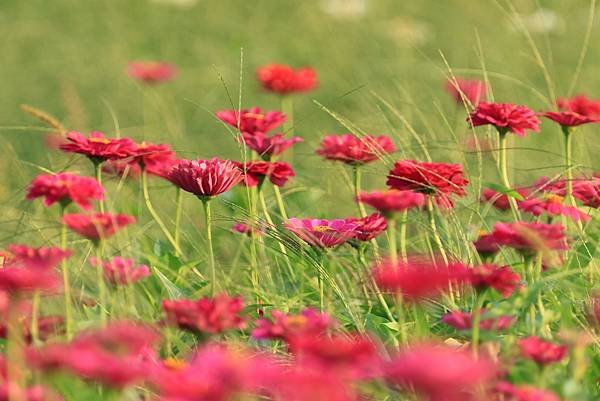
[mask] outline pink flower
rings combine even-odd
[[[373,270],[373,275],[374,279],[380,288],[400,294],[406,301],[419,301],[425,298],[438,297],[448,290],[451,284],[465,281],[465,266],[459,263],[455,263],[447,265],[440,261],[434,260],[419,256],[408,258],[408,261],[400,261],[395,264],[389,261],[377,264]]]
[[[242,134],[242,139],[245,145],[256,152],[259,156],[265,160],[269,160],[275,156],[278,156],[295,144],[303,141],[303,139],[299,137],[292,137],[286,139],[282,133],[279,133],[271,136],[261,135],[254,135]]]
[[[549,111],[547,112],[540,113],[540,115],[553,121],[564,127],[574,127],[590,123],[596,123],[600,122],[600,118],[596,118],[585,116],[571,111],[555,112]]]
[[[264,232],[262,228],[260,227],[252,227],[252,226],[245,223],[243,223],[239,222],[234,224],[231,229],[232,232],[237,233],[244,234],[250,236],[252,232],[256,235],[262,235]]]
[[[139,177],[141,174],[141,169],[138,163],[133,163],[130,161],[124,159],[120,160],[109,160],[103,163],[102,168],[102,172],[121,178],[126,177],[132,179],[140,178]]]
[[[492,204],[496,209],[500,210],[505,211],[510,209],[510,205],[508,195],[498,192],[490,188],[485,188],[482,192],[482,201],[488,202]],[[528,195],[528,191],[522,188],[513,189],[522,197],[526,197]]]
[[[221,160],[217,158],[209,160],[182,160],[172,168],[167,178],[175,185],[195,195],[200,198],[210,198],[228,191],[234,186],[243,180],[243,173],[234,162],[227,160]]]
[[[242,183],[247,186],[252,187],[262,185],[264,179],[268,177],[273,184],[280,187],[284,186],[290,178],[295,176],[295,172],[288,163],[279,161],[275,162],[259,161],[250,161],[245,164],[241,163],[236,163],[239,169],[243,171],[244,175],[244,179]]]
[[[521,353],[524,357],[534,361],[539,365],[545,365],[561,361],[566,355],[567,351],[567,347],[565,346],[546,341],[536,336],[532,336],[519,340],[518,343]]]
[[[63,224],[67,225],[72,230],[84,237],[90,240],[95,241],[108,238],[112,236],[122,228],[135,222],[135,218],[124,214],[98,213],[88,215],[82,214],[65,214],[63,217]]]
[[[357,224],[343,219],[330,220],[320,219],[304,219],[290,218],[284,226],[298,237],[310,245],[315,247],[326,248],[337,246],[347,241],[355,236]]]
[[[547,390],[537,388],[527,385],[515,386],[508,382],[499,382],[495,387],[495,392],[503,396],[502,401],[560,401],[560,398],[555,394]]]
[[[156,175],[164,178],[169,171],[177,162],[175,158],[175,152],[171,149],[169,145],[163,144],[155,144],[144,141],[136,146],[131,163],[139,164],[143,168],[150,174]]]
[[[391,383],[407,390],[413,390],[422,395],[429,401],[460,401],[475,400],[474,393],[482,387],[486,387],[495,378],[496,368],[492,363],[483,359],[476,359],[470,352],[429,344],[422,344],[413,346],[403,351],[388,363],[385,375],[387,380]]]
[[[0,270],[0,290],[10,294],[15,294],[30,293],[36,291],[47,293],[51,293],[57,291],[60,287],[60,280],[57,274],[51,269],[44,269],[43,266],[30,267],[24,266],[17,261],[11,261]]]
[[[584,95],[577,95],[567,99],[561,98],[557,99],[557,105],[561,111],[565,111],[572,112],[585,117],[596,119],[600,118],[600,100],[596,100],[588,98]]]
[[[144,278],[150,276],[150,271],[147,265],[141,265],[135,266],[135,261],[132,259],[125,259],[119,256],[117,256],[108,261],[102,261],[95,258],[90,259],[91,265],[95,267],[100,263],[104,272],[104,279],[109,283],[116,286],[121,286],[135,283]]]
[[[391,139],[386,135],[376,136],[368,135],[361,137],[351,134],[346,134],[342,135],[331,135],[325,136],[321,142],[320,148],[315,152],[329,160],[341,161],[351,165],[360,165],[374,161],[385,155],[394,152],[396,149]]]
[[[568,249],[563,225],[557,224],[531,223],[522,222],[517,222],[513,223],[496,223],[493,232],[488,235],[490,245],[503,246],[508,246],[525,253],[564,250]]]
[[[57,202],[64,207],[70,203],[73,202],[83,209],[88,210],[92,208],[91,202],[95,200],[102,200],[104,197],[104,191],[102,187],[94,178],[88,177],[84,177],[69,173],[57,173],[59,174],[38,175],[31,183],[28,189],[27,200],[32,200],[36,198],[43,197],[43,205],[50,206]]]
[[[285,114],[279,111],[267,111],[263,112],[260,107],[253,107],[249,109],[235,110],[223,110],[216,113],[217,118],[235,128],[246,135],[252,136],[259,135],[263,135],[272,130],[280,126],[285,122],[287,118]]]
[[[287,65],[275,64],[268,64],[257,69],[257,77],[263,88],[268,91],[277,93],[281,95],[285,95],[300,92],[305,92],[314,89],[317,85],[317,75],[314,69],[306,67],[295,69]]]
[[[479,235],[478,239],[474,241],[474,246],[478,253],[484,257],[491,256],[495,254],[500,250],[500,246],[493,235],[491,233],[483,232]]]
[[[399,191],[401,190],[390,190],[371,192],[364,192],[360,193],[357,199],[360,202],[369,205],[385,215],[389,215],[398,212],[400,212],[414,208],[422,208],[425,204],[425,196],[418,192],[407,190]]]
[[[307,336],[313,338],[324,334],[335,324],[335,320],[327,314],[319,312],[311,308],[303,309],[299,315],[286,314],[277,310],[272,310],[271,315],[272,319],[262,318],[257,320],[254,328],[252,332],[252,337],[259,339],[281,339],[289,342],[293,338]]]
[[[520,285],[521,281],[521,277],[507,266],[499,266],[492,264],[483,264],[466,270],[467,274],[468,280],[473,287],[480,291],[490,288],[492,288],[500,293],[504,297],[508,299]]]
[[[481,101],[486,99],[486,83],[480,80],[460,78],[456,77],[455,79],[449,79],[446,83],[445,89],[455,102],[460,105],[464,104],[463,98],[473,105],[477,105]]]
[[[480,312],[482,316],[479,325],[482,330],[491,331],[499,331],[508,329],[514,323],[516,319],[511,316],[485,317],[485,311],[483,308]],[[459,330],[471,330],[473,326],[473,315],[469,312],[454,311],[446,314],[442,318],[442,322]]]
[[[558,195],[551,194],[545,196],[542,198],[529,198],[518,202],[518,208],[524,212],[537,216],[544,214],[554,217],[557,216],[565,216],[570,218],[575,221],[588,221],[592,218],[588,214],[578,209],[577,207],[569,206],[563,204],[564,198]]]
[[[91,132],[90,136],[86,137],[80,133],[74,131],[67,134],[68,143],[61,145],[60,149],[67,152],[82,154],[86,156],[95,163],[99,163],[108,160],[124,159],[130,157],[134,154],[136,147],[135,143],[130,138],[107,138],[100,132]]]
[[[171,80],[176,75],[176,69],[173,64],[157,61],[136,61],[129,63],[127,69],[128,75],[132,78],[143,82],[147,84],[155,84]]]
[[[44,247],[34,248],[23,245],[11,244],[8,249],[14,258],[14,262],[21,264],[27,268],[48,270],[55,267],[64,259],[69,258],[72,254],[71,250],[54,247]]]
[[[534,111],[525,106],[517,105],[509,103],[493,103],[481,102],[466,120],[474,126],[493,125],[500,131],[510,131],[520,136],[525,136],[526,130],[530,130],[534,132],[539,132],[539,128],[540,122]]]
[[[245,327],[245,323],[244,318],[239,315],[243,308],[243,301],[241,297],[232,298],[224,294],[220,294],[212,298],[202,298],[196,301],[184,299],[180,300],[164,300],[162,306],[165,312],[167,322],[182,329],[200,333],[218,334],[227,330],[242,329]]]
[[[387,228],[387,222],[383,215],[376,213],[360,218],[350,218],[346,219],[349,223],[356,224],[354,238],[362,242],[370,241],[384,232]]]
[[[577,178],[572,181],[573,195],[576,199],[580,201],[586,206],[594,208],[600,207],[600,180],[597,176],[590,178]],[[539,178],[534,185],[539,192],[549,192],[562,197],[566,196],[566,180],[550,181],[547,177]]]

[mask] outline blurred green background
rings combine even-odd
[[[260,90],[253,75],[258,66],[271,62],[313,66],[319,72],[320,86],[316,91],[295,98],[295,133],[306,140],[295,149],[293,163],[299,175],[291,187],[303,196],[289,196],[291,215],[336,217],[353,213],[350,188],[339,178],[348,176],[342,166],[322,162],[313,152],[324,133],[342,133],[348,130],[315,103],[314,99],[366,132],[392,135],[401,150],[396,157],[424,158],[414,139],[415,134],[425,142],[433,160],[465,163],[474,182],[496,181],[496,171],[479,169],[476,155],[463,153],[470,134],[462,105],[457,107],[442,89],[449,74],[482,78],[485,69],[496,101],[524,103],[537,110],[551,107],[554,97],[580,92],[600,97],[600,26],[596,20],[588,31],[591,9],[590,0],[548,1],[522,0],[438,0],[416,1],[386,0],[219,0],[1,0],[0,9],[1,88],[0,93],[0,142],[2,147],[0,201],[6,211],[24,208],[23,190],[41,167],[56,171],[66,167],[67,156],[45,149],[42,124],[19,110],[20,103],[32,104],[58,117],[67,128],[84,131],[99,130],[113,136],[117,128],[122,135],[171,144],[183,158],[220,156],[239,159],[239,150],[227,129],[213,117],[214,111],[236,105],[241,91],[243,107],[280,108],[278,97]],[[542,133],[513,141],[513,174],[517,183],[528,183],[537,176],[561,173],[561,138],[557,127],[544,121]],[[149,88],[132,81],[124,72],[129,60],[165,60],[176,64],[180,72],[173,82]],[[584,127],[576,140],[576,160],[584,171],[600,167],[593,154],[599,150],[595,127]],[[387,166],[381,163],[368,167],[365,188],[383,187]],[[587,33],[590,39],[580,74],[575,74]],[[89,173],[90,165],[81,161],[70,168]]]

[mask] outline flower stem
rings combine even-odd
[[[394,265],[397,261],[397,250],[396,227],[396,219],[397,218],[393,217],[388,220],[387,235],[389,246],[389,257]],[[404,254],[403,257],[404,259]]]
[[[402,258],[405,262],[407,259],[406,238],[408,218],[408,211],[406,210],[402,212],[402,214],[401,219],[399,223],[400,241],[400,250]]]
[[[440,236],[437,227],[435,220],[434,209],[434,200],[433,196],[427,196],[427,209],[430,226],[434,239],[438,247],[440,253],[443,259],[445,264],[448,264],[448,259]]]
[[[283,125],[284,135],[293,135],[294,125],[294,106],[293,97],[290,95],[285,95],[281,97],[281,106],[282,112],[286,114],[287,118]],[[291,163],[293,159],[293,147],[287,150],[287,155]]]
[[[20,319],[21,314],[19,309],[20,301],[18,295],[13,297],[9,300],[8,311],[6,351],[7,362],[6,364],[8,384],[8,400],[13,401],[25,401],[24,381],[25,383],[24,343],[22,323]]]
[[[40,299],[40,291],[35,291],[32,298],[31,315],[30,329],[32,342],[35,344],[39,344],[39,327]]]
[[[471,313],[472,315],[472,332],[471,336],[472,350],[476,357],[478,353],[480,332],[481,310],[485,301],[485,292],[480,293],[476,293],[475,300]]]
[[[286,221],[288,220],[288,217],[282,195],[281,194],[279,187],[275,185],[273,185],[276,201],[277,202],[280,213],[283,220]]]
[[[93,164],[94,166],[95,178],[99,185],[102,186],[102,162],[96,161],[94,161]],[[105,202],[102,198],[99,202],[99,208],[101,213],[105,213]]]
[[[501,172],[502,183],[506,190],[512,189],[509,178],[508,173],[507,141],[508,137],[508,131],[504,130],[499,130],[499,161]],[[520,220],[520,215],[518,209],[517,203],[513,196],[507,193],[507,196],[511,209],[513,216],[516,221]]]
[[[177,257],[181,257],[180,238],[180,230],[182,213],[183,191],[178,186],[176,189],[176,207],[175,224],[174,237],[175,247],[174,245],[175,250],[175,254]]]
[[[71,294],[69,274],[67,262],[67,258],[63,258],[61,262],[61,268],[63,279],[65,310],[65,332],[67,340],[71,340],[73,332],[72,325],[72,315]],[[68,233],[66,224],[61,224],[60,241],[60,245],[62,249],[66,249],[67,245],[67,237]],[[61,210],[61,215],[64,215],[65,208],[63,207]]]
[[[567,204],[572,206],[574,205],[573,192],[573,185],[572,162],[572,132],[571,128],[567,127],[563,127],[564,139],[564,154],[566,170],[566,194]]]
[[[367,214],[364,205],[358,199],[359,195],[361,191],[361,171],[360,166],[356,165],[352,167],[353,171],[353,185],[355,201],[357,205],[359,214],[361,217],[365,217]]]
[[[143,196],[146,206],[152,217],[161,229],[168,240],[171,244],[175,250],[176,254],[181,255],[181,250],[178,244],[168,230],[166,226],[155,210],[151,202],[149,195],[147,180],[147,174],[146,169],[142,168],[141,178],[141,182],[142,186]]]
[[[98,290],[98,305],[100,313],[100,317],[101,325],[105,326],[107,321],[107,317],[108,305],[106,305],[106,288],[103,271],[102,262],[104,243],[103,239],[95,243],[96,259],[96,270]]]
[[[206,222],[206,235],[208,243],[209,251],[210,273],[211,280],[210,287],[210,293],[213,297],[216,293],[216,270],[214,253],[213,249],[212,232],[212,217],[210,205],[210,199],[202,199],[202,201]]]

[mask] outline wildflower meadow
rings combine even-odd
[[[543,1],[529,0],[432,1],[358,0],[255,1],[168,0],[4,0],[0,5],[3,92],[0,101],[0,401],[227,401],[250,400],[291,401],[600,401],[600,163],[595,157],[600,129],[599,29],[596,0]]]

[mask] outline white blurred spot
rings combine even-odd
[[[553,11],[545,8],[541,8],[530,14],[522,14],[515,16],[511,22],[511,26],[514,31],[521,30],[521,23],[524,28],[533,33],[544,33],[559,32],[563,31],[565,24],[563,19]]]
[[[402,45],[420,46],[425,44],[433,38],[434,33],[430,25],[424,22],[404,16],[391,19],[383,25],[386,34],[393,40]]]
[[[189,7],[191,7],[198,3],[198,0],[151,0],[153,3],[171,5],[184,8]]]
[[[368,4],[368,0],[321,0],[320,4],[323,11],[332,16],[338,18],[358,18],[364,16],[366,13]]]

